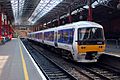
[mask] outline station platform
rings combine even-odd
[[[3,45],[0,45],[0,80],[46,80],[45,76],[43,74],[40,70],[37,65],[34,61],[32,57],[31,57],[29,53],[26,49],[25,47],[20,40],[21,39],[13,39],[13,40],[8,42]]]
[[[113,45],[105,48],[107,49],[105,51],[107,54],[115,56],[120,57],[120,46],[115,46]]]

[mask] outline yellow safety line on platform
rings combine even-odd
[[[20,53],[22,61],[23,66],[24,76],[25,80],[29,80],[28,72],[27,71],[26,65],[23,54],[21,46],[20,45],[20,41],[19,43]]]

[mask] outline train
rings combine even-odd
[[[104,53],[105,49],[105,41],[104,30],[102,26],[102,25],[99,24],[94,22],[88,21],[78,21],[80,22],[76,22],[59,26],[57,27],[46,29],[34,32],[28,33],[28,39],[33,41],[38,42],[42,44],[44,44],[48,46],[53,50],[54,50],[64,57],[70,59],[71,59],[77,62],[97,62],[98,58],[99,60],[100,55]]]

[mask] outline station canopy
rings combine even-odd
[[[3,10],[1,10],[7,14],[12,21],[13,24],[19,25],[23,24],[21,25],[33,25],[37,24],[41,22],[43,23],[55,20],[55,19],[59,19],[57,18],[65,15],[67,15],[71,10],[71,14],[72,12],[73,14],[80,11],[81,10],[88,9],[88,1],[90,0],[0,0],[0,4]],[[92,2],[92,8],[96,8],[96,6],[106,6],[108,8],[113,9],[117,9],[118,4],[120,3],[119,0],[91,0]],[[97,9],[100,11],[97,11],[98,13],[103,9]]]

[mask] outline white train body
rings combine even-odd
[[[74,60],[78,62],[96,62],[99,57],[103,52],[104,54],[105,46],[104,40],[105,42],[103,27],[100,25],[96,23],[87,21],[81,21],[79,22],[68,24],[61,26],[53,28],[48,29],[35,32],[29,33],[28,35],[29,39],[40,42],[41,43],[43,43],[54,47],[54,49],[58,49],[65,50],[71,53],[69,54],[72,55],[73,60]],[[61,54],[64,54],[64,50],[63,53]]]

